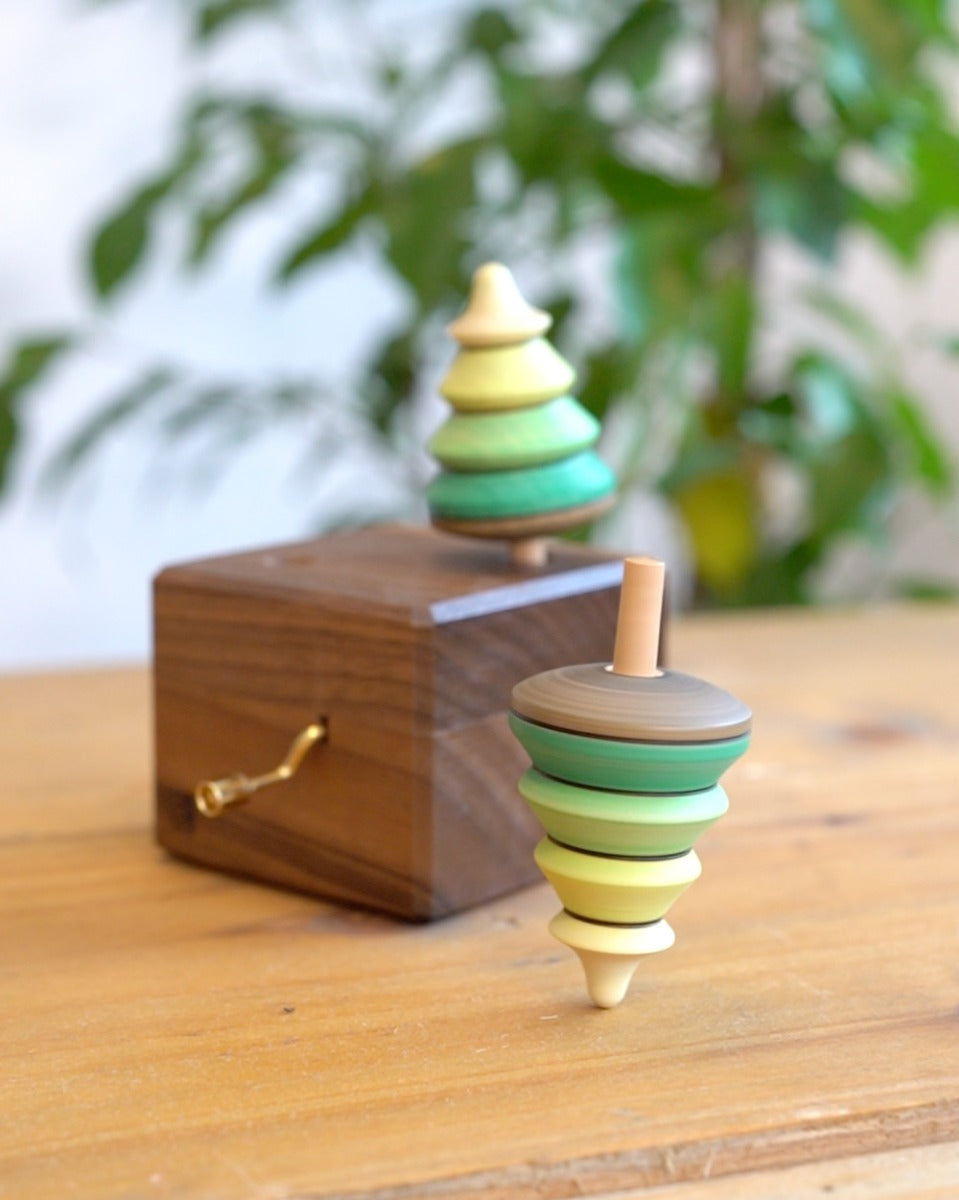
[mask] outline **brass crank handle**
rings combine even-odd
[[[219,779],[203,781],[197,784],[194,790],[194,799],[196,807],[201,814],[209,818],[219,817],[227,806],[245,801],[256,792],[263,788],[289,779],[296,773],[310,749],[318,742],[324,742],[328,735],[327,721],[320,719],[304,728],[293,741],[284,760],[273,770],[257,776],[250,777],[241,772]]]

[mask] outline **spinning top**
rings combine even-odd
[[[510,541],[513,560],[531,565],[546,561],[546,534],[575,527],[597,516],[612,504],[616,483],[613,473],[592,449],[600,433],[599,423],[569,393],[575,378],[573,370],[544,337],[552,318],[525,301],[507,267],[489,262],[475,272],[468,308],[448,329],[460,348],[440,388],[454,411],[429,442],[429,449],[443,468],[426,489],[433,524],[450,532]]]
[[[613,1007],[623,999],[641,955],[669,948],[675,937],[664,917],[671,905],[700,874],[700,863],[692,844],[729,806],[718,778],[748,748],[751,711],[730,694],[697,678],[656,667],[664,577],[664,564],[650,558],[630,558],[625,561],[613,662],[559,668],[530,677],[513,688],[510,726],[534,763],[519,782],[519,789],[547,831],[535,852],[536,861],[564,904],[550,925],[551,933],[579,954],[591,998],[598,1007]]]

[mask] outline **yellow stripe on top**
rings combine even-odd
[[[575,379],[575,373],[569,363],[544,338],[535,338],[517,345],[485,349],[469,349],[460,351],[440,387],[441,394],[459,411],[484,411],[520,408],[545,402],[570,391]]]

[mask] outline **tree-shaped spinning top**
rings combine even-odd
[[[428,444],[443,468],[426,489],[431,516],[434,525],[454,533],[509,540],[514,561],[536,565],[546,560],[546,535],[581,525],[609,508],[617,485],[614,474],[593,450],[601,426],[569,393],[575,378],[573,370],[543,336],[552,323],[549,315],[524,301],[508,268],[489,262],[474,273],[468,308],[448,329],[461,348],[439,389],[455,410]]]
[[[580,955],[590,996],[598,1007],[613,1007],[623,999],[641,955],[669,948],[675,937],[663,915],[700,873],[700,863],[692,847],[697,837],[727,810],[728,800],[717,780],[748,747],[751,711],[731,694],[691,676],[656,667],[664,578],[663,563],[646,557],[625,561],[613,662],[554,669],[528,678],[513,688],[510,726],[534,763],[520,781],[519,788],[548,833],[534,852],[539,865],[564,905],[550,925],[551,933]]]

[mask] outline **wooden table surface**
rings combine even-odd
[[[173,862],[152,842],[148,676],[145,670],[0,678],[0,1197],[241,1197],[514,1198],[623,1195],[726,1200],[959,1196],[959,608],[933,607],[690,618],[674,627],[670,663],[726,686],[755,708],[754,747],[726,777],[731,812],[699,842],[704,874],[672,910],[677,946],[645,960],[622,1007],[602,1012],[588,1006],[578,961],[545,932],[557,902],[544,884],[437,925],[409,927]]]

